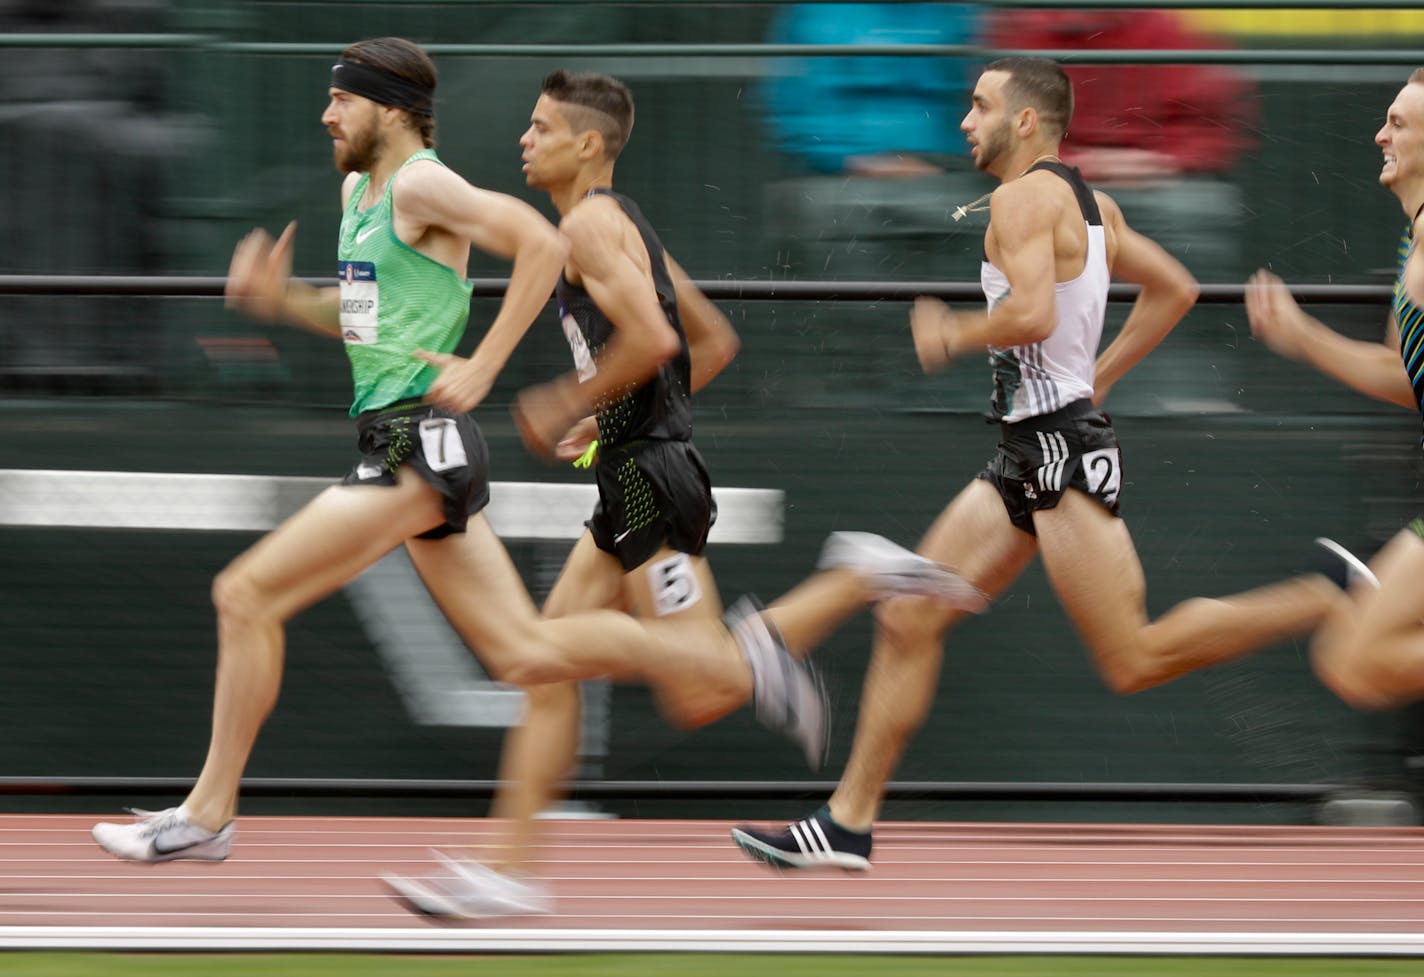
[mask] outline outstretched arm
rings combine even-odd
[[[1128,226],[1116,204],[1102,194],[1097,196],[1105,224],[1110,225],[1116,239],[1116,250],[1111,270],[1114,279],[1140,285],[1140,292],[1119,333],[1097,358],[1095,372],[1094,403],[1101,404],[1115,383],[1164,339],[1196,302],[1200,289],[1196,280],[1185,267],[1158,244]]]
[[[255,229],[244,236],[235,248],[224,288],[225,303],[228,308],[238,309],[264,322],[284,321],[330,336],[338,336],[338,289],[334,287],[319,288],[291,279],[292,252],[296,223],[292,221],[275,241],[265,230]]]
[[[1247,283],[1246,308],[1254,336],[1279,355],[1308,365],[1358,391],[1374,398],[1412,408],[1416,406],[1414,393],[1400,356],[1399,335],[1392,314],[1384,343],[1350,339],[1336,332],[1301,309],[1279,277],[1259,269]]]

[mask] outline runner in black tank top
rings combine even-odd
[[[654,377],[637,388],[596,405],[600,447],[605,450],[643,438],[690,441],[692,435],[690,358],[677,304],[676,290],[667,270],[662,243],[636,204],[628,197],[605,188],[595,188],[590,194],[607,196],[616,201],[636,227],[646,248],[657,298],[670,326],[676,331],[680,347],[676,355],[662,363]],[[582,286],[569,284],[566,276],[561,276],[556,289],[560,318],[567,332],[571,319],[591,357],[597,357],[613,335],[615,327]]]
[[[597,546],[620,559],[624,572],[632,573],[664,549],[694,557],[702,555],[717,511],[704,461],[691,442],[691,358],[678,307],[677,296],[661,242],[634,201],[606,187],[594,187],[583,198],[605,197],[615,202],[635,228],[648,257],[648,271],[660,311],[676,337],[676,351],[657,365],[656,370],[643,382],[616,388],[592,399],[599,434],[594,465],[600,500],[587,525]],[[581,378],[593,377],[618,328],[583,286],[570,283],[566,270],[556,286],[560,320]],[[702,589],[689,581],[678,589],[692,604]]]
[[[612,191],[614,163],[632,128],[632,97],[622,82],[604,75],[557,72],[547,78],[521,141],[527,183],[550,194],[570,251],[556,291],[576,370],[521,392],[514,409],[523,439],[536,454],[593,465],[600,501],[544,604],[545,616],[557,624],[575,612],[617,606],[647,620],[649,631],[681,637],[711,632],[736,638],[732,651],[751,679],[737,684],[708,668],[678,670],[679,653],[665,654],[672,671],[649,682],[664,716],[684,728],[704,724],[751,700],[759,720],[796,741],[813,767],[822,762],[828,728],[824,690],[803,656],[848,617],[888,594],[940,594],[962,580],[886,540],[837,548],[829,564],[838,568],[797,591],[811,594],[795,621],[778,629],[780,606],[761,614],[750,607],[722,618],[719,591],[703,552],[715,513],[709,476],[691,440],[690,398],[730,363],[738,342],[729,322],[667,253],[633,201]],[[553,800],[576,760],[580,692],[572,684],[530,688],[522,724],[507,738],[494,814],[505,827],[492,860],[506,877],[528,869],[538,813]],[[427,912],[491,914],[487,894],[504,883],[494,880]]]

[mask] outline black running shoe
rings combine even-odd
[[[1342,590],[1348,590],[1357,583],[1364,583],[1375,588],[1379,588],[1379,582],[1376,576],[1364,562],[1339,543],[1323,537],[1314,541],[1331,555],[1325,557],[1319,570]]]
[[[747,825],[738,826],[731,831],[734,842],[750,857],[776,868],[811,868],[824,867],[858,871],[869,871],[872,845],[872,833],[852,831],[837,824],[831,817],[828,806],[823,806],[810,817],[793,823],[780,831],[763,830]]]

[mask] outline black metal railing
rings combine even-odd
[[[978,282],[755,280],[712,279],[695,283],[711,298],[718,300],[879,301],[908,301],[923,295],[954,301],[982,301],[983,293]],[[37,275],[0,275],[0,295],[133,296],[166,297],[221,297],[225,279],[216,276]],[[1367,305],[1389,303],[1391,287],[1381,284],[1289,284],[1292,294],[1303,303]],[[1215,304],[1242,303],[1246,286],[1242,284],[1203,284],[1199,302]],[[501,297],[508,283],[504,278],[473,278],[474,297]],[[1129,301],[1136,295],[1136,287],[1116,284],[1110,287],[1109,301]],[[307,283],[320,286],[334,283],[332,279],[304,278]]]

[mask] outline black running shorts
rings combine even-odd
[[[1122,483],[1121,452],[1110,418],[1088,400],[1080,400],[1050,414],[1010,424],[1001,424],[1001,438],[996,455],[979,477],[989,481],[999,492],[1014,526],[1034,535],[1032,513],[1055,507],[1065,491],[1071,487],[1090,495],[1114,515],[1119,515],[1119,494]]]
[[[437,539],[464,531],[469,517],[483,510],[490,498],[488,448],[481,431],[470,413],[457,414],[417,401],[405,401],[381,409],[365,412],[357,417],[359,462],[345,477],[344,485],[396,485],[396,469],[406,463],[443,496],[444,523],[418,536],[425,539]]]
[[[600,499],[587,525],[598,548],[619,558],[625,572],[630,572],[645,563],[664,546],[694,556],[702,555],[717,512],[708,473],[700,455],[690,442],[670,440],[640,440],[605,451],[601,446],[594,470]]]

